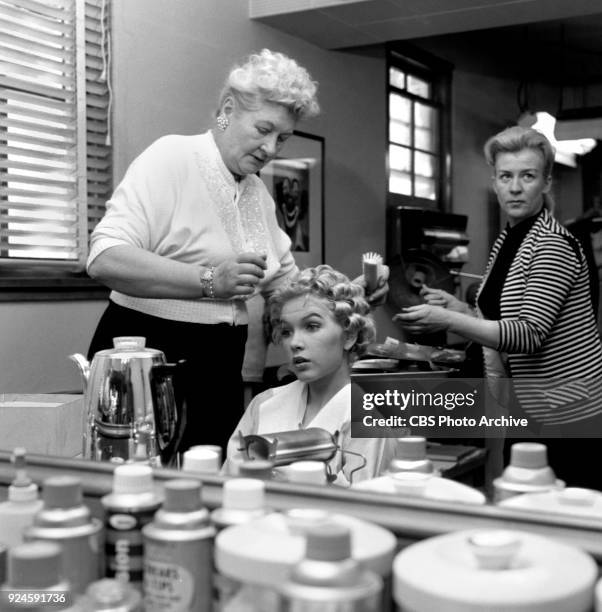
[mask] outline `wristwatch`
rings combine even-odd
[[[203,291],[203,297],[207,297],[212,299],[215,298],[213,280],[214,282],[214,272],[215,268],[212,266],[202,271],[200,277],[200,281],[201,287]]]

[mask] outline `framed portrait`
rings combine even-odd
[[[261,170],[260,175],[274,200],[279,225],[291,238],[291,249],[299,269],[324,263],[324,138],[296,130],[286,142],[278,156]]]

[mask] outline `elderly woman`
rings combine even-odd
[[[230,72],[221,95],[214,126],[204,134],[187,136],[171,135],[160,138],[135,159],[107,205],[107,213],[92,233],[88,273],[112,289],[109,304],[99,323],[88,353],[111,347],[113,337],[121,335],[145,335],[149,347],[162,350],[170,361],[186,359],[188,375],[178,384],[188,403],[186,434],[180,448],[201,443],[224,444],[243,410],[241,368],[247,332],[248,317],[245,300],[258,292],[268,296],[279,284],[298,273],[287,236],[277,225],[273,199],[256,173],[278,154],[300,120],[316,115],[319,109],[316,97],[317,86],[305,69],[283,54],[264,50]]]
[[[324,429],[333,434],[339,431],[339,444],[342,450],[331,462],[331,472],[337,476],[337,483],[344,485],[378,476],[388,465],[394,454],[395,438],[373,439],[351,437],[351,394],[350,373],[351,363],[375,337],[375,330],[362,287],[326,264],[302,271],[296,280],[277,290],[269,300],[268,306],[276,340],[282,343],[288,358],[290,368],[298,379],[287,385],[267,390],[254,398],[233,433],[228,446],[226,471],[236,472],[236,463],[244,459],[239,448],[239,433],[245,435],[271,433],[316,427]],[[365,467],[361,458],[344,451],[360,454],[366,461]]]
[[[408,308],[394,318],[411,332],[447,330],[484,345],[486,373],[493,393],[503,405],[509,402],[509,384],[494,384],[510,376],[520,404],[532,421],[543,431],[553,432],[554,436],[585,436],[602,431],[602,406],[600,391],[602,372],[602,347],[596,326],[589,292],[587,263],[577,241],[552,215],[550,192],[554,150],[544,135],[535,130],[516,126],[507,129],[491,138],[485,145],[485,156],[493,171],[493,188],[509,223],[494,244],[484,278],[477,297],[477,310],[473,313],[467,305],[445,292],[427,288],[423,290],[425,304]]]

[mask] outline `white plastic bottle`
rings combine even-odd
[[[15,465],[16,475],[8,490],[8,500],[0,504],[0,542],[10,548],[23,542],[23,533],[25,529],[33,524],[35,514],[42,509],[43,502],[39,497],[37,485],[31,481],[26,472],[26,452],[24,448],[15,448],[11,459]]]
[[[266,506],[264,481],[250,478],[235,478],[224,483],[222,499],[222,506],[214,510],[210,516],[212,522],[218,533],[233,526],[244,524],[268,514],[269,510]],[[220,558],[217,553],[215,557],[216,571],[214,578],[214,595],[217,599],[214,603],[214,609],[220,612],[239,612],[243,610],[253,610],[254,608],[247,604],[245,587],[237,580],[224,574],[220,570]]]

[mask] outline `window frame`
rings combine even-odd
[[[87,75],[94,70],[87,57],[90,39],[86,30],[89,10],[100,12],[100,16],[110,30],[110,0],[105,3],[92,0],[72,0],[75,13],[75,45],[73,51],[73,59],[76,66],[76,85],[77,111],[76,120],[78,139],[76,155],[77,161],[77,186],[79,197],[85,200],[84,210],[79,210],[77,223],[78,259],[69,261],[36,259],[18,260],[3,259],[0,263],[0,302],[23,301],[85,300],[106,299],[109,289],[89,277],[84,269],[87,257],[89,236],[95,213],[90,212],[92,205],[89,201],[90,183],[88,172],[88,153],[93,146],[89,140],[90,121],[95,122],[94,117],[88,117],[87,109],[92,95]],[[112,159],[109,145],[108,161],[107,165],[108,191],[112,191]],[[106,127],[110,134],[110,99],[107,105]],[[90,36],[97,36],[95,29]],[[100,62],[97,57],[91,61]],[[110,43],[109,36],[106,45]]]
[[[403,206],[413,206],[449,212],[452,208],[451,159],[451,89],[453,66],[452,64],[406,43],[393,42],[386,45],[386,115],[387,119],[386,174],[387,179],[386,198],[388,207]],[[390,171],[389,146],[399,144],[391,140],[390,127],[391,116],[390,97],[392,93],[400,95],[404,98],[424,104],[437,110],[438,144],[436,148],[437,164],[436,198],[433,200],[413,195],[400,194],[389,191]],[[407,91],[398,89],[390,83],[390,68],[398,68],[406,74],[410,74],[429,83],[432,88],[432,95],[430,99],[423,98]],[[414,146],[414,122],[412,122],[412,142],[411,151],[423,151]],[[415,178],[412,154],[412,178]]]

